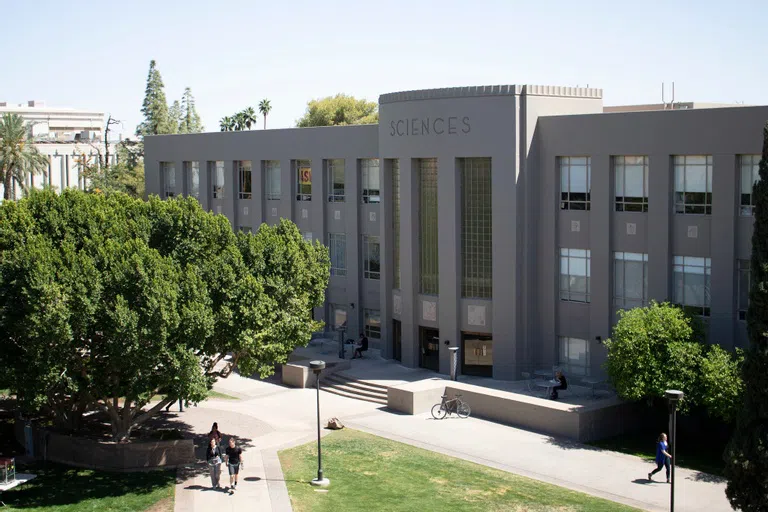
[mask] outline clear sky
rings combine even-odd
[[[50,105],[104,110],[124,122],[123,132],[132,134],[139,120],[149,62],[155,58],[163,78],[169,103],[190,86],[207,131],[218,130],[218,119],[268,97],[274,107],[266,125],[271,128],[290,127],[301,116],[309,99],[343,92],[375,101],[381,93],[423,88],[497,84],[587,85],[604,89],[604,104],[659,103],[661,82],[676,83],[676,101],[768,103],[768,0],[567,1],[465,0],[310,1],[208,0],[133,0],[127,1],[0,0],[0,50],[0,101],[19,103],[38,98]]]

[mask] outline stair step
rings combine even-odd
[[[351,379],[333,374],[331,374],[325,378],[325,382],[329,382],[333,384],[338,384],[361,390],[367,392],[381,395],[386,398],[387,394],[387,388],[371,385],[362,381],[351,380]]]
[[[345,397],[350,398],[366,401],[383,405],[387,405],[387,401],[384,399],[370,397],[355,393],[350,393],[346,391],[333,387],[323,387],[322,389],[330,393]]]
[[[372,388],[375,388],[382,391],[382,392],[386,392],[388,388],[387,386],[359,379],[346,375],[341,371],[330,375],[329,377],[335,377],[339,378]]]
[[[338,389],[352,395],[358,395],[370,398],[387,401],[387,395],[363,390],[356,388],[343,384],[334,383],[332,384],[323,386],[323,388],[327,389],[329,388]]]

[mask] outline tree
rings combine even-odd
[[[182,110],[181,105],[178,100],[175,100],[169,109],[168,117],[169,117],[168,133],[173,134],[180,133],[180,129],[183,118],[183,114]]]
[[[195,103],[195,99],[191,92],[190,88],[186,87],[183,94],[181,103],[182,117],[179,129],[179,133],[198,133],[204,130],[201,120],[196,110]]]
[[[258,107],[259,111],[263,117],[264,123],[264,129],[266,129],[266,123],[268,114],[271,112],[272,107],[270,102],[267,98],[260,101],[260,102]]]
[[[171,125],[166,97],[164,91],[164,85],[159,70],[156,69],[156,61],[151,59],[144,99],[141,111],[144,116],[144,120],[141,124],[137,126],[136,135],[141,136],[163,134],[171,133]]]
[[[706,408],[710,416],[722,419],[725,423],[731,423],[735,418],[741,403],[744,385],[741,373],[744,357],[742,349],[736,349],[733,355],[718,345],[710,345],[701,360],[699,395],[697,399],[700,405]]]
[[[243,128],[240,129],[246,129],[250,130],[252,126],[257,123],[257,117],[255,111],[253,107],[248,107],[242,111],[242,118]]]
[[[377,103],[356,98],[343,94],[336,95],[310,101],[303,117],[297,121],[296,127],[332,126],[358,124],[378,124],[378,107]]]
[[[755,206],[754,214],[755,218],[752,239],[751,282],[747,315],[747,328],[751,346],[746,352],[742,371],[744,382],[743,400],[737,420],[736,429],[725,454],[726,463],[725,474],[728,479],[726,493],[732,506],[746,512],[768,511],[768,428],[768,401],[765,394],[768,389],[768,122],[763,132],[762,158],[759,165],[759,180],[753,187]]]
[[[220,131],[235,131],[235,122],[233,118],[228,116],[226,116],[220,119]]]
[[[50,191],[36,191],[23,201],[0,204],[0,363],[8,370],[0,374],[0,384],[14,390],[24,411],[48,411],[59,426],[76,430],[85,411],[99,410],[108,416],[115,440],[129,439],[130,430],[179,397],[196,403],[204,398],[213,381],[237,368],[243,373],[267,376],[300,344],[305,344],[320,324],[311,319],[311,309],[322,304],[330,267],[326,248],[304,241],[297,227],[287,220],[275,226],[262,225],[256,234],[233,233],[227,219],[207,212],[192,198],[136,200],[119,193],[91,194],[69,189],[58,195]],[[144,408],[155,393],[166,396],[149,410]]]
[[[17,184],[25,195],[27,191],[26,182],[29,176],[44,173],[47,169],[49,163],[48,158],[41,154],[29,139],[30,132],[20,115],[13,113],[5,113],[0,121],[0,179],[4,187],[4,200],[15,199],[15,191]]]

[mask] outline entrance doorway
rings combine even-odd
[[[402,361],[402,323],[398,320],[393,320],[393,358],[398,361]]]
[[[439,372],[439,350],[440,346],[439,339],[439,330],[431,328],[420,327],[420,367]]]

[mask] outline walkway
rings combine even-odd
[[[636,457],[605,451],[478,419],[433,421],[428,415],[411,416],[391,413],[377,405],[321,392],[321,420],[338,416],[347,426],[406,443],[652,511],[668,510],[669,487],[658,473],[656,483],[647,483],[646,476],[653,465]],[[225,434],[235,433],[243,438],[245,467],[238,490],[233,494],[207,490],[211,485],[204,465],[199,466],[202,472],[186,474],[176,490],[176,511],[231,510],[291,511],[286,488],[276,454],[277,450],[311,441],[316,438],[315,393],[314,389],[291,389],[272,382],[261,382],[234,375],[214,386],[217,391],[240,396],[241,400],[210,400],[181,414],[171,413],[169,421],[181,421],[203,440],[213,421],[217,421]],[[678,468],[676,490],[676,509],[681,512],[732,510],[724,494],[725,484],[713,476]],[[229,483],[225,468],[221,482]],[[358,364],[355,372],[364,370]]]

